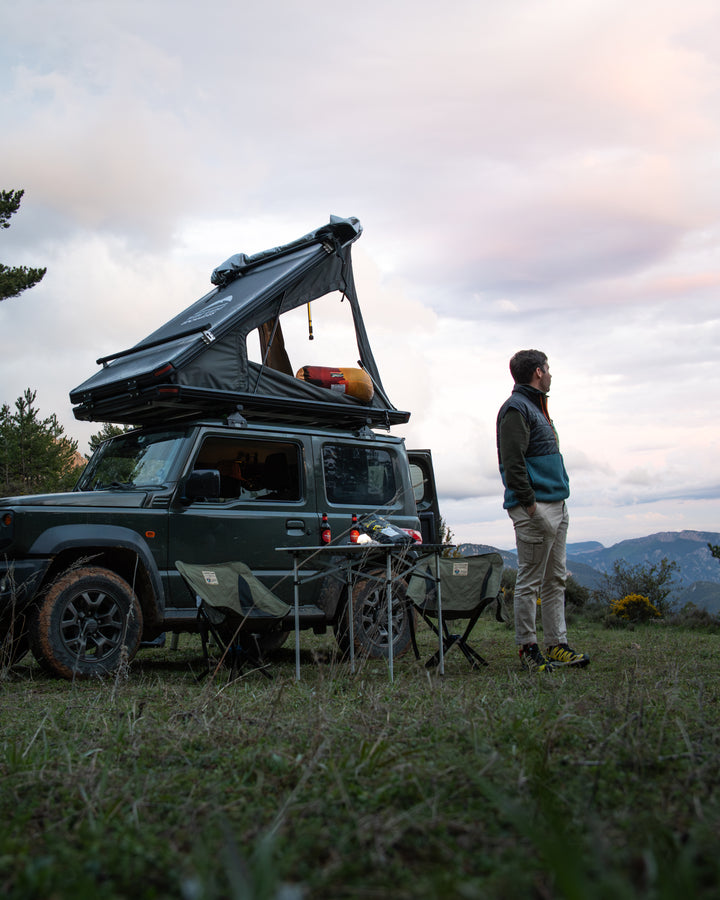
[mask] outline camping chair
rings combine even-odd
[[[447,654],[453,647],[458,647],[474,669],[489,664],[469,643],[468,639],[481,613],[489,606],[499,602],[503,561],[499,553],[493,552],[477,556],[439,559],[440,577],[443,653]],[[437,593],[434,558],[428,558],[427,563],[421,563],[411,577],[408,589],[408,597],[429,626],[439,638]],[[460,634],[451,634],[447,623],[451,621],[467,619],[464,631]],[[426,663],[426,668],[439,665],[439,650]],[[421,656],[413,633],[413,647],[417,659]]]
[[[201,565],[176,561],[175,566],[197,598],[199,630],[202,642],[204,658],[209,670],[208,638],[210,634],[222,652],[222,657],[230,664],[230,678],[237,670],[240,674],[247,665],[257,669],[270,679],[258,640],[262,635],[287,628],[284,622],[292,608],[278,598],[254,576],[246,564],[235,562]]]

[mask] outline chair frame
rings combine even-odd
[[[469,644],[469,638],[481,615],[489,606],[496,604],[496,618],[500,619],[500,592],[494,596],[485,597],[469,612],[454,611],[445,605],[442,609],[442,635],[440,630],[438,610],[425,610],[422,604],[413,603],[414,607],[437,637],[438,641],[442,640],[442,655],[439,648],[426,662],[425,668],[441,667],[441,675],[444,656],[456,647],[462,652],[472,669],[489,666],[489,662]],[[452,633],[448,623],[460,620],[468,620],[462,633]],[[491,566],[485,573],[479,593],[481,597],[485,594],[493,571]],[[412,631],[412,643],[416,659],[420,660],[420,654],[416,639],[415,630]]]
[[[211,617],[202,598],[197,597],[198,614],[198,629],[200,634],[206,670],[203,677],[209,674],[213,669],[210,660],[208,646],[210,635],[222,652],[220,663],[214,668],[216,672],[223,660],[228,660],[230,671],[228,680],[232,680],[235,675],[242,675],[245,669],[257,670],[271,681],[273,677],[268,670],[268,663],[263,661],[261,651],[255,639],[256,654],[250,650],[237,639],[244,623],[242,619],[229,643],[222,636],[218,627],[219,623],[213,622]],[[225,621],[231,617],[224,613]],[[221,611],[221,607],[212,607]]]
[[[489,662],[467,642],[483,610],[492,604],[497,602],[497,598],[487,598],[471,615],[464,630],[461,634],[451,633],[447,621],[457,621],[460,617],[453,617],[452,613],[443,612],[442,618],[443,642],[443,652],[446,656],[455,646],[461,651],[473,669],[490,666]],[[415,607],[424,620],[439,639],[440,633],[434,617],[420,608]],[[425,667],[429,669],[440,665],[440,653],[437,649],[432,656],[425,662]],[[412,639],[416,659],[420,659],[420,654],[416,640],[415,631],[413,628]]]

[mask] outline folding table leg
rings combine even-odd
[[[440,553],[435,550],[435,569],[436,583],[437,605],[439,643],[438,653],[439,655],[439,674],[444,676],[444,642],[442,637],[443,631],[442,608],[440,571]]]
[[[346,563],[347,571],[346,577],[347,589],[347,608],[348,630],[350,646],[350,656],[351,674],[355,673],[354,624],[353,593],[353,579],[352,575],[353,571],[352,562],[349,558]]]
[[[388,616],[388,649],[389,671],[390,681],[394,682],[394,676],[393,659],[394,655],[393,650],[393,624],[392,619],[393,609],[392,586],[392,565],[391,552],[388,550],[386,560],[386,593]]]
[[[298,563],[297,556],[293,555],[294,565],[294,604],[295,626],[295,645],[296,667],[296,681],[300,681],[300,632],[299,609],[300,604],[299,597],[300,582],[299,577]]]

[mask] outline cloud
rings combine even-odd
[[[84,86],[57,75],[31,76],[25,71],[19,73],[18,102],[28,103],[34,111],[21,125],[6,136],[3,158],[4,177],[11,183],[27,185],[27,192],[56,218],[61,216],[73,229],[107,232],[133,240],[163,240],[165,250],[179,217],[202,198],[202,172],[193,161],[198,154],[188,153],[182,162],[177,148],[191,144],[186,125],[173,113],[151,110],[143,101],[124,96],[96,96]]]
[[[710,0],[640,2],[511,3],[378,0],[329,12],[284,0],[270,6],[160,0],[70,4],[29,0],[3,12],[0,112],[6,126],[0,156],[5,186],[27,189],[21,211],[0,238],[2,262],[49,267],[43,283],[17,300],[0,303],[2,401],[11,403],[27,386],[36,387],[41,409],[56,410],[74,435],[97,429],[72,419],[67,393],[96,370],[96,358],[131,345],[208,290],[211,268],[236,251],[254,252],[288,241],[326,222],[329,214],[358,215],[366,229],[354,252],[360,301],[386,390],[394,404],[413,413],[401,432],[410,445],[432,447],[444,513],[457,537],[513,540],[502,506],[494,434],[496,412],[512,388],[506,362],[518,348],[538,346],[550,355],[554,377],[550,402],[572,479],[574,540],[634,536],[656,525],[706,528],[712,517],[719,431],[711,417],[720,322],[717,309],[720,209],[718,97],[720,93],[720,13]],[[340,342],[338,325],[321,317],[319,337],[330,338],[343,360],[354,354]]]

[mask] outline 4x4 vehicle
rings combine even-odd
[[[347,540],[352,514],[377,513],[401,528],[424,531],[425,542],[436,542],[438,522],[430,451],[407,454],[402,439],[364,429],[360,432],[297,426],[248,425],[240,418],[240,427],[218,420],[135,430],[106,441],[95,452],[73,493],[0,499],[0,608],[9,651],[17,657],[29,647],[43,667],[67,678],[111,671],[125,658],[132,658],[141,642],[166,631],[193,631],[198,628],[196,600],[174,565],[175,561],[208,564],[232,560],[245,562],[279,598],[292,603],[293,580],[290,555],[275,548],[320,544],[321,515],[326,512],[334,540]],[[322,576],[303,586],[299,626],[322,632],[330,625],[343,635],[344,595],[341,579]],[[389,652],[383,591],[367,582],[358,584],[354,633],[358,649],[375,656]],[[398,603],[392,638],[392,654],[402,653],[410,638],[408,611]],[[279,644],[288,632],[270,637]]]
[[[70,393],[76,419],[139,426],[100,445],[72,493],[0,500],[0,635],[8,658],[16,658],[30,647],[43,666],[65,677],[110,671],[137,650],[139,643],[163,632],[197,629],[196,601],[174,565],[242,562],[282,600],[292,599],[291,556],[275,548],[318,545],[322,514],[327,514],[334,540],[349,533],[352,515],[376,513],[403,529],[421,529],[425,543],[439,541],[440,529],[430,452],[420,450],[409,459],[402,439],[377,432],[408,421],[410,413],[395,409],[385,392],[363,322],[353,276],[350,249],[363,231],[357,219],[332,217],[329,223],[288,244],[255,254],[236,254],[212,271],[213,289],[131,348],[96,360],[102,368]],[[310,303],[319,300],[332,336],[341,313],[345,318],[344,334],[354,334],[358,368],[328,367],[309,360],[293,368],[283,332],[298,337],[296,314],[306,312],[310,340],[314,339]],[[399,602],[391,636],[382,616],[383,592],[370,577],[358,582],[354,634],[361,651],[397,655],[411,638],[407,611]],[[344,641],[342,581],[320,576],[304,587],[299,627],[322,630],[332,625]],[[261,352],[254,359],[247,340],[252,336]]]

